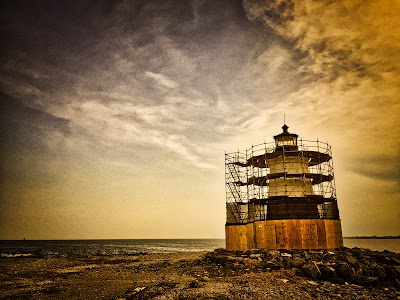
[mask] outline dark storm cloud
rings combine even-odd
[[[100,1],[88,1],[77,4],[29,3],[22,9],[23,2],[7,7],[1,29],[6,45],[0,71],[3,92],[17,99],[28,106],[70,121],[75,133],[83,131],[97,138],[98,143],[110,144],[109,140],[118,139],[118,130],[124,136],[134,133],[132,141],[165,144],[165,139],[173,138],[169,143],[172,150],[176,152],[181,142],[183,148],[200,149],[196,142],[217,141],[226,128],[240,121],[244,116],[238,108],[246,104],[240,94],[251,89],[247,84],[253,74],[261,81],[268,80],[263,88],[272,93],[282,93],[282,89],[273,84],[272,77],[261,74],[275,59],[269,54],[270,59],[263,59],[260,68],[255,64],[270,45],[260,42],[258,34],[270,38],[263,29],[248,22],[242,10],[241,1],[151,1],[122,1],[110,6]],[[260,91],[253,101],[264,101],[265,91]],[[114,130],[107,135],[103,133],[108,127]],[[281,77],[281,85],[290,78]],[[225,117],[230,114],[228,126]],[[202,131],[198,130],[200,124]]]
[[[352,163],[352,170],[355,172],[367,177],[383,181],[395,182],[400,190],[400,155],[392,156],[384,154],[379,155],[375,156],[360,157],[361,162]]]
[[[85,89],[97,91],[105,90],[112,85],[117,85],[123,82],[129,83],[130,78],[136,78],[139,84],[134,87],[144,93],[151,93],[155,91],[142,74],[148,70],[157,73],[168,70],[168,75],[184,77],[193,73],[191,58],[198,58],[198,74],[206,73],[210,76],[222,70],[227,76],[233,65],[221,65],[219,56],[226,49],[216,49],[208,54],[209,45],[217,45],[216,39],[223,38],[223,32],[215,30],[224,22],[224,18],[209,13],[211,9],[218,9],[225,13],[226,2],[216,5],[205,4],[196,6],[187,1],[160,1],[148,3],[138,2],[122,2],[109,7],[100,1],[75,4],[64,4],[52,5],[45,3],[33,4],[29,2],[22,8],[23,4],[7,7],[2,28],[3,38],[5,42],[4,53],[5,72],[10,76],[30,71],[45,75],[33,84],[31,79],[26,82],[46,91],[65,89],[65,92],[73,93],[77,84],[81,83],[85,85]],[[188,77],[205,91],[208,91],[201,82],[203,78]],[[157,92],[151,99],[155,101],[161,98]],[[233,11],[232,19],[237,18],[238,12]],[[176,18],[179,18],[180,25],[176,26]],[[118,70],[118,64],[126,68]],[[44,76],[50,77],[50,80],[43,80]]]

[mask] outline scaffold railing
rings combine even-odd
[[[227,223],[244,223],[260,219],[282,219],[303,217],[308,218],[323,218],[338,219],[339,217],[336,199],[336,193],[332,160],[332,150],[330,145],[324,142],[299,139],[295,148],[282,146],[278,149],[273,142],[254,145],[243,153],[239,151],[225,154],[225,168],[227,215]],[[282,163],[277,168],[276,160]],[[275,199],[281,199],[282,203],[278,203]],[[305,199],[307,203],[301,202]]]

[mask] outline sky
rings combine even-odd
[[[400,1],[386,0],[320,0],[217,0],[145,0],[21,1],[2,1],[0,21],[1,46],[0,71],[0,239],[197,238],[224,238],[225,210],[224,153],[247,149],[256,144],[273,141],[273,135],[280,134],[284,114],[290,131],[304,139],[325,141],[332,145],[337,195],[344,236],[367,235],[400,235],[400,17]]]

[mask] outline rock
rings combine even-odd
[[[319,266],[319,268],[321,272],[321,278],[323,279],[327,279],[336,277],[336,269],[331,266],[327,264],[322,264],[324,265]]]
[[[393,266],[392,269],[396,275],[397,278],[400,278],[400,266]]]
[[[226,259],[227,260],[231,262],[235,262],[242,261],[245,259],[243,257],[229,256],[227,256]]]
[[[337,284],[345,284],[346,281],[344,279],[340,278],[328,278],[327,280],[332,283]]]
[[[292,268],[293,264],[292,266],[292,258],[288,257],[283,257],[283,264],[286,269],[288,269]]]
[[[391,263],[397,266],[400,266],[400,259],[394,258],[395,257],[391,257]]]
[[[263,260],[257,260],[249,258],[244,258],[243,260],[246,265],[247,266],[252,267],[256,267],[260,265],[262,261]]]
[[[280,268],[279,264],[278,264],[275,259],[275,263],[273,260],[271,260],[264,263],[264,268],[268,268],[274,270],[279,270]]]
[[[282,279],[280,280],[284,283],[286,283],[290,280],[286,279]]]
[[[199,281],[198,280],[194,280],[187,286],[190,288],[197,288],[199,285]]]
[[[281,253],[281,256],[284,257],[292,257],[293,255],[289,253]]]
[[[389,287],[394,288],[396,284],[395,280],[391,280],[387,281],[381,282],[381,286],[383,286],[387,288]]]
[[[323,261],[331,262],[335,262],[337,259],[336,253],[331,251],[327,251],[327,252],[323,254]]]
[[[207,260],[209,262],[219,264],[225,266],[229,258],[223,255],[212,252],[213,253],[210,253],[205,256],[205,260]]]
[[[314,286],[318,286],[318,283],[314,281],[307,281],[307,283]]]
[[[198,279],[200,280],[198,281],[207,282],[209,281],[209,277],[205,276],[204,276]]]
[[[387,277],[386,271],[384,266],[378,265],[375,268],[375,272],[378,277],[380,281],[384,281],[388,278]]]
[[[300,276],[304,276],[304,275],[300,268],[294,268],[291,270],[293,270],[295,275]]]
[[[280,256],[280,252],[276,250],[266,250],[265,253],[269,258],[276,257]]]
[[[346,262],[353,266],[356,266],[357,262],[357,259],[353,256],[350,254],[346,254],[344,257]]]
[[[353,249],[352,254],[353,256],[358,259],[362,259],[363,257],[363,249],[357,248],[353,248],[352,251]]]
[[[315,262],[310,262],[312,263],[307,263],[301,267],[302,272],[308,277],[311,278],[316,279],[321,278],[321,272],[318,266]]]
[[[344,261],[344,255],[343,254],[338,252],[336,255],[337,260],[340,261]]]
[[[146,287],[138,287],[136,288],[131,292],[128,294],[127,295],[128,298],[132,297],[132,296],[137,294],[146,289]]]
[[[396,266],[391,266],[383,265],[383,266],[385,270],[386,280],[393,280],[397,278],[398,279],[400,279],[399,273],[396,270]]]
[[[303,258],[299,257],[294,257],[291,261],[292,267],[297,268],[301,268],[306,262]]]
[[[312,260],[315,261],[320,261],[322,259],[321,254],[324,252],[314,251],[309,251],[308,253]]]
[[[377,276],[366,276],[354,274],[351,278],[352,282],[362,286],[367,286],[378,287],[380,284],[380,282]]]
[[[372,268],[368,266],[364,266],[360,268],[361,272],[362,275],[367,276],[375,276],[376,274],[375,268]]]
[[[257,254],[250,254],[250,258],[255,259],[261,258],[262,255],[259,253],[255,253]]]
[[[373,259],[375,258],[369,257],[364,258],[367,260],[367,263],[370,268],[375,268],[377,264],[375,260]]]
[[[353,268],[348,265],[348,263],[344,262],[339,262],[336,269],[338,273],[339,276],[345,279],[347,279],[351,277],[353,275],[355,275],[355,272]]]
[[[400,289],[400,280],[399,279],[395,279],[394,287],[397,289]]]

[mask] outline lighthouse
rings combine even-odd
[[[226,250],[271,249],[329,249],[338,248],[343,246],[341,226],[335,188],[331,146],[325,142],[299,140],[297,135],[288,131],[289,127],[285,124],[282,128],[283,132],[274,136],[274,142],[256,145],[242,152],[225,153],[226,204]]]

